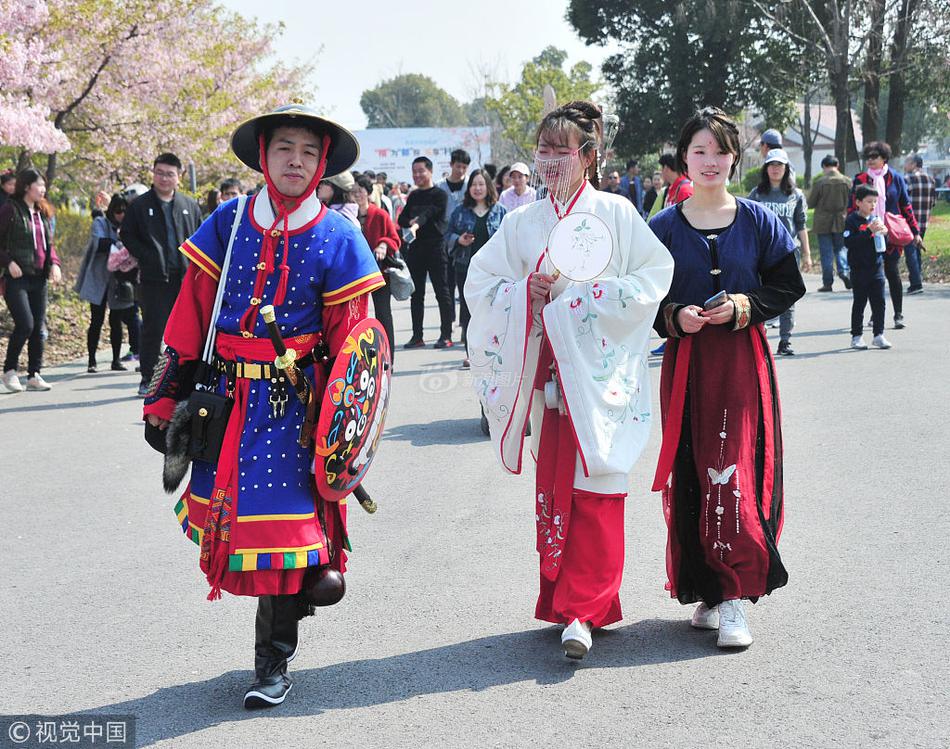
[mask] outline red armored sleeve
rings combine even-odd
[[[175,372],[170,368],[178,369],[183,364],[199,360],[202,354],[206,335],[209,327],[217,289],[217,281],[193,264],[188,269],[184,277],[181,290],[167,322],[163,338],[167,346],[166,354],[159,363],[143,409],[143,417],[152,414],[170,421],[177,401],[162,389],[163,380],[174,379]]]

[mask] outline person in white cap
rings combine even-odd
[[[351,193],[354,189],[356,184],[354,177],[348,170],[339,174],[325,178],[319,184],[317,190],[317,198],[330,209],[339,213],[356,226],[360,226],[358,215],[358,206],[351,197]]]
[[[795,185],[787,153],[782,148],[774,148],[766,154],[759,184],[749,194],[749,199],[761,202],[777,215],[795,242],[795,254],[799,263],[804,265],[806,272],[811,270],[810,248],[806,222],[807,203],[803,194]],[[776,354],[787,356],[795,355],[790,342],[795,323],[794,303],[780,315],[780,339]]]
[[[534,202],[536,198],[536,190],[528,185],[528,179],[530,175],[530,170],[524,162],[517,162],[509,168],[509,177],[511,181],[511,186],[503,191],[499,198],[499,202],[508,212],[526,204]]]

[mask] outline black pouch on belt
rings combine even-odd
[[[219,457],[225,433],[233,404],[233,399],[210,391],[196,390],[189,396],[187,408],[191,416],[190,437],[188,447],[188,457],[216,464]]]

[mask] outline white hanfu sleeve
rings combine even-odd
[[[628,201],[599,202],[596,212],[612,227],[616,241],[613,260],[605,273],[595,281],[571,284],[544,308],[542,314],[545,333],[551,343],[566,404],[574,430],[584,477],[629,473],[648,440],[651,420],[651,390],[647,363],[649,339],[657,308],[669,289],[673,272],[673,258]]]
[[[463,291],[472,316],[466,332],[473,384],[488,421],[494,450],[505,469],[514,474],[521,473],[523,440],[531,403],[532,389],[541,343],[540,319],[532,320],[527,278],[534,269],[519,255],[517,238],[524,243],[526,237],[518,236],[520,215],[508,214],[499,229],[472,259]],[[543,246],[537,248],[539,256]]]

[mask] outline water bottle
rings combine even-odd
[[[880,254],[884,253],[886,249],[886,242],[883,234],[874,232],[872,235],[876,252]],[[878,219],[877,215],[871,215],[869,218],[869,223]]]

